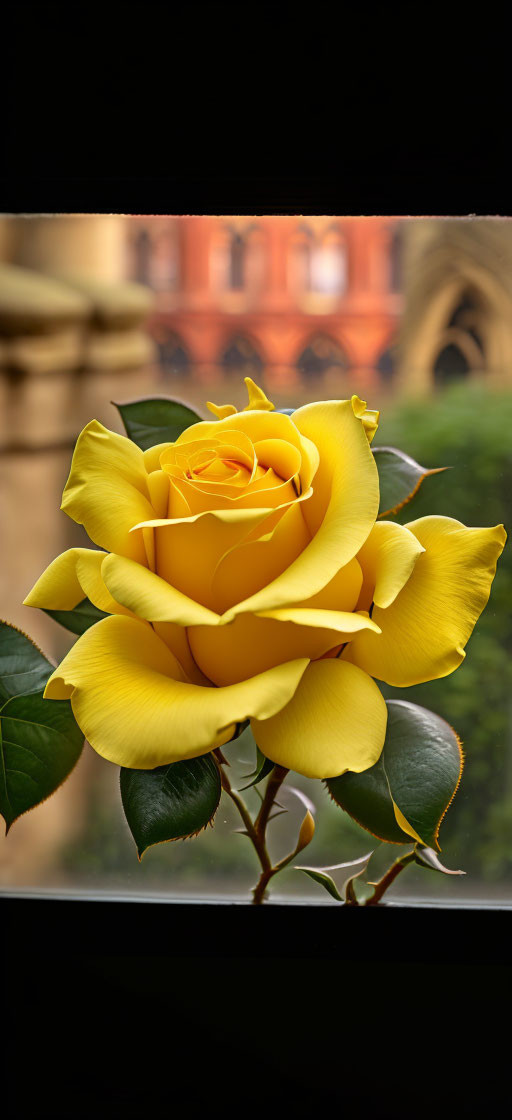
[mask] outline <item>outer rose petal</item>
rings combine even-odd
[[[243,612],[268,610],[309,599],[323,588],[357,553],[366,539],[377,517],[379,500],[378,472],[363,426],[354,413],[351,401],[330,401],[305,406],[293,414],[293,420],[302,434],[315,443],[320,453],[320,463],[313,482],[313,495],[302,507],[305,520],[312,535],[311,542],[291,565],[267,586],[227,612],[230,619]]]
[[[108,551],[113,551],[143,563],[147,562],[142,536],[130,534],[131,526],[154,517],[155,513],[150,501],[143,453],[131,440],[110,431],[94,420],[85,427],[78,439],[73,456],[70,474],[64,490],[61,508],[76,522],[83,525],[91,540]]]
[[[373,676],[392,685],[405,687],[448,675],[460,665],[465,656],[464,649],[476,622],[487,602],[498,559],[504,547],[506,534],[502,524],[492,528],[468,528],[454,519],[438,516],[428,516],[406,525],[426,550],[418,558],[411,576],[392,604],[386,610],[376,606],[371,617],[381,627],[382,635],[365,632],[357,635],[343,653],[343,659],[360,666]]]
[[[353,409],[356,416],[361,420],[367,436],[368,442],[371,443],[375,435],[378,428],[380,413],[379,411],[367,409],[366,402],[361,400],[358,396],[354,394],[351,399]]]
[[[266,720],[252,719],[251,724],[256,742],[265,755],[277,764],[294,770],[308,777],[321,779],[336,776],[348,770],[362,772],[376,763],[383,748],[387,722],[387,711],[385,701],[376,684],[361,670],[343,661],[329,659],[311,663],[304,674],[295,694],[288,704],[275,716]]]
[[[107,589],[101,574],[101,568],[107,554],[101,551],[83,548],[72,548],[57,557],[42,574],[24,601],[24,605],[51,610],[71,610],[86,597],[99,609],[108,613],[126,614],[131,612],[114,599]]]
[[[418,557],[424,550],[418,539],[405,527],[397,523],[386,521],[378,521],[374,526],[358,555],[358,559],[363,575],[363,584],[358,602],[358,609],[370,610],[372,602],[383,608],[389,607],[410,577]]]
[[[250,614],[239,616],[231,624],[224,626],[193,626],[188,629],[188,639],[194,659],[203,673],[217,685],[224,686],[243,680],[283,663],[299,658],[317,659],[353,637],[354,633],[366,627],[376,629],[375,623],[366,616],[345,612],[285,608],[280,611],[268,613],[279,617],[260,617]]]
[[[130,618],[112,616],[99,622],[82,635],[46,683],[45,696],[50,699],[70,698],[76,720],[94,749],[114,764],[147,770],[176,760],[200,756],[225,741],[232,725],[252,716],[264,719],[271,717],[292,697],[308,663],[306,659],[290,662],[228,688],[203,687],[188,682],[177,659],[149,625]]]
[[[216,625],[219,621],[219,616],[172,586],[158,575],[132,560],[113,554],[105,555],[102,567],[103,579],[116,604],[123,604],[117,609],[122,611],[123,606],[143,620],[154,622],[175,622],[182,626],[197,625]]]

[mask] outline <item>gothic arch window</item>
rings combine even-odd
[[[320,376],[333,369],[344,373],[349,367],[348,358],[339,344],[328,336],[324,335],[318,335],[309,341],[301,353],[296,363],[297,368],[304,377],[309,378]]]
[[[455,343],[450,343],[443,347],[436,359],[434,367],[434,379],[436,384],[440,385],[444,385],[454,381],[462,379],[470,373],[470,366],[467,357]]]
[[[262,359],[250,339],[242,335],[236,335],[229,340],[221,355],[220,363],[226,375],[231,376],[250,376],[254,378],[261,376],[263,365]]]
[[[150,273],[151,286],[157,291],[174,290],[178,284],[178,249],[175,229],[169,226],[160,230],[153,239]]]
[[[312,231],[307,225],[300,225],[290,241],[288,257],[288,285],[291,290],[299,293],[311,291],[312,264],[314,243],[314,236]]]
[[[466,291],[462,295],[453,312],[448,325],[450,328],[459,330],[466,333],[471,336],[483,354],[483,345],[480,331],[481,309],[478,299],[471,293]]]
[[[233,291],[239,291],[244,289],[245,285],[246,249],[246,241],[244,236],[239,232],[234,232],[231,237],[229,265],[228,287]]]
[[[448,322],[441,335],[433,365],[434,380],[436,384],[443,385],[453,381],[463,379],[473,372],[483,372],[486,367],[485,347],[482,336],[482,329],[484,310],[476,294],[467,290],[462,292],[452,311]]]
[[[254,291],[262,286],[264,275],[266,249],[264,236],[258,225],[252,224],[244,228],[224,227],[213,240],[211,257],[213,286],[222,291],[233,292]]]
[[[137,232],[133,245],[133,274],[134,280],[143,284],[150,285],[151,281],[151,267],[152,245],[151,238],[148,230],[143,228]]]
[[[159,223],[148,228],[142,228],[136,234],[132,244],[132,274],[134,280],[150,287],[155,291],[167,291],[176,289],[179,282],[179,270],[178,247],[175,229],[170,222],[164,227]]]
[[[159,364],[165,375],[174,376],[183,376],[187,374],[190,368],[190,358],[182,340],[178,334],[168,328],[157,326],[154,331],[154,338],[158,347]]]
[[[395,370],[396,358],[395,347],[391,345],[386,348],[380,355],[377,362],[377,369],[383,382],[388,384],[392,381]]]

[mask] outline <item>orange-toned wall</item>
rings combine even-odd
[[[297,360],[310,341],[318,335],[331,337],[347,356],[353,388],[366,391],[380,379],[376,368],[381,354],[393,343],[402,309],[402,295],[391,288],[391,244],[398,220],[378,218],[356,218],[346,219],[286,217],[187,217],[133,219],[132,244],[141,227],[148,231],[153,245],[163,235],[170,235],[170,250],[176,254],[176,284],[158,291],[153,324],[157,332],[166,326],[177,333],[198,376],[207,381],[234,335],[250,339],[264,364],[266,380],[285,383],[295,378]],[[319,242],[330,231],[339,231],[346,248],[348,273],[345,290],[336,296],[298,289],[290,264],[294,246],[305,226]],[[214,257],[231,229],[244,233],[249,229],[258,239],[260,268],[250,287],[242,291],[223,290],[215,280]]]

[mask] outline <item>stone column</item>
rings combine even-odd
[[[84,278],[112,282],[123,280],[126,274],[125,261],[126,248],[125,219],[118,215],[62,215],[58,216],[32,216],[15,219],[16,237],[16,263],[23,267],[58,276],[71,276],[77,274]]]

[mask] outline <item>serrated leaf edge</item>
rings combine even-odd
[[[460,767],[458,779],[450,799],[440,817],[434,837],[438,846],[438,850],[441,851],[441,847],[438,842],[439,833],[441,824],[456,795],[460,785],[465,764],[465,757],[463,743],[458,734],[452,726],[448,724],[455,737],[458,748],[460,760]]]
[[[15,631],[28,640],[37,651],[49,664],[53,669],[57,667],[57,663],[45,653],[29,635],[24,632],[21,628],[10,622],[0,617],[0,623],[2,623],[11,629]],[[36,693],[25,693],[19,695],[32,695]]]
[[[221,783],[218,803],[212,815],[208,821],[198,829],[189,833],[177,837],[173,837],[150,844],[142,849],[139,849],[125,813],[124,817],[128,830],[134,842],[137,852],[138,863],[141,863],[143,857],[149,849],[163,844],[179,842],[194,838],[198,836],[209,827],[213,828],[216,817],[221,804],[222,794],[222,783]],[[220,768],[213,752],[211,752],[213,760],[215,764],[220,778],[221,774]],[[119,786],[121,781],[122,766],[119,769]]]
[[[64,785],[68,780],[75,769],[81,757],[85,743],[85,738],[82,743],[81,749],[73,765],[69,771],[52,791],[44,796],[41,800],[21,812],[8,824],[0,811],[0,816],[4,822],[5,826],[5,831],[4,835],[6,838],[14,824],[24,816],[33,811],[42,805],[57,793]],[[24,694],[27,695],[38,695],[36,694]]]
[[[73,772],[81,756],[85,740],[84,739],[79,753],[75,762],[69,771],[52,791],[44,796],[40,801],[17,814],[9,824],[2,813],[0,814],[5,825],[5,838],[8,835],[13,825],[24,816],[46,802],[51,797],[64,785]],[[34,640],[19,627],[5,619],[1,618],[0,622],[24,637],[48,663],[51,669],[56,668],[57,663],[46,654],[37,644]],[[39,695],[43,698],[43,693],[40,689],[33,692],[22,693],[18,694],[18,697]],[[0,710],[0,721],[3,708],[4,704]]]
[[[407,837],[403,842],[399,841],[391,841],[367,827],[359,818],[349,812],[342,806],[339,803],[329,789],[326,778],[323,780],[327,791],[328,795],[337,807],[353,820],[366,832],[381,842],[389,844],[398,844],[402,843],[406,844],[411,842],[411,838]]]
[[[397,816],[396,809],[411,828],[411,834],[407,834],[407,840],[401,841],[391,841],[374,832],[365,825],[354,815],[339,804],[331,792],[327,784],[328,779],[324,779],[323,783],[331,800],[363,829],[377,839],[384,843],[391,844],[410,843],[412,839],[423,846],[428,847],[425,841],[421,839],[410,824],[393,797],[384,761],[383,767],[390,797],[398,826],[404,831]],[[433,835],[438,851],[442,851],[439,841],[440,827],[452,803],[459,788],[465,764],[465,758],[462,740],[450,723],[439,716],[448,726],[455,737],[459,751],[460,761],[460,767],[458,779],[449,801],[447,803],[440,817]]]
[[[378,513],[377,520],[382,519],[390,515],[396,515],[403,507],[409,503],[416,494],[426,478],[437,473],[441,473],[452,468],[448,467],[430,468],[424,468],[410,455],[398,448],[393,447],[389,445],[384,445],[373,448],[373,454],[383,451],[391,452],[406,460],[413,465],[423,471],[412,491],[403,500],[395,506],[387,510]]]

